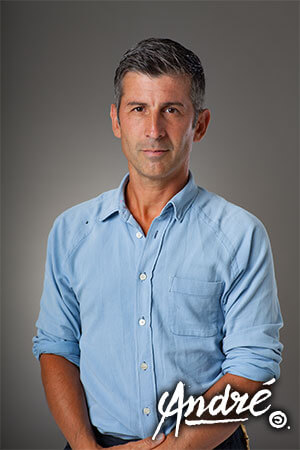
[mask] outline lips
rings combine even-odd
[[[150,156],[159,156],[167,152],[169,150],[163,149],[143,149],[145,150],[141,150],[145,153]]]

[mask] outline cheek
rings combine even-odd
[[[136,140],[138,136],[141,136],[141,125],[137,122],[139,121],[130,122],[132,121],[127,121],[123,129],[125,130],[123,133],[123,134],[128,142]]]
[[[192,129],[189,123],[184,122],[184,123],[179,121],[173,129],[173,135],[177,140],[178,141],[185,141],[190,139],[190,137],[193,133],[192,134]]]
[[[185,132],[184,138],[185,142],[190,144],[191,145],[192,145],[194,133],[192,129],[189,129],[189,130]]]
[[[175,137],[174,138],[176,141],[177,145],[183,149],[192,142],[192,137],[190,131],[182,130],[182,132],[177,133]]]
[[[134,133],[130,133],[130,130],[127,130],[126,134],[124,133],[122,134],[121,139],[121,143],[124,154],[129,155],[136,147],[136,139],[133,134]]]

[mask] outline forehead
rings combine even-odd
[[[154,98],[161,98],[161,101],[183,101],[187,103],[190,102],[190,92],[191,82],[189,77],[185,75],[168,75],[150,76],[146,74],[135,72],[127,72],[122,81],[122,97],[130,102],[133,96],[135,101],[139,97],[140,99],[145,97]]]

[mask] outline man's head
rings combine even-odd
[[[119,121],[119,114],[120,104],[123,92],[122,89],[122,81],[127,72],[135,72],[151,76],[170,75],[186,75],[190,80],[190,96],[194,109],[194,115],[193,128],[196,124],[198,116],[203,107],[205,90],[205,80],[204,73],[201,62],[197,55],[180,44],[170,39],[148,38],[140,42],[134,47],[125,52],[115,73],[114,84],[115,98],[115,102],[117,109],[118,119]]]
[[[167,39],[155,39],[151,38],[141,42],[133,49],[125,53],[116,72],[115,79],[115,87],[116,103],[111,105],[111,112],[112,126],[115,136],[121,139],[122,150],[128,161],[129,172],[144,178],[166,182],[172,179],[186,178],[188,171],[190,154],[193,142],[200,141],[206,131],[210,118],[208,109],[203,108],[204,86],[204,76],[202,67],[198,57],[179,44]]]

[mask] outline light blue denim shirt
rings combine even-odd
[[[124,438],[144,438],[153,434],[159,422],[157,404],[164,391],[172,393],[178,381],[184,381],[186,395],[200,395],[227,372],[253,380],[264,381],[278,377],[282,346],[278,339],[282,321],[278,300],[270,242],[264,226],[256,217],[243,209],[196,185],[190,172],[188,183],[165,206],[158,217],[154,219],[146,236],[125,205],[124,188],[128,180],[128,173],[123,179],[118,189],[108,191],[93,199],[68,209],[56,219],[49,236],[44,286],[33,349],[36,359],[43,353],[60,354],[80,367],[81,380],[85,390],[91,421],[101,432]],[[164,432],[168,434],[174,425],[175,416],[165,422]]]

